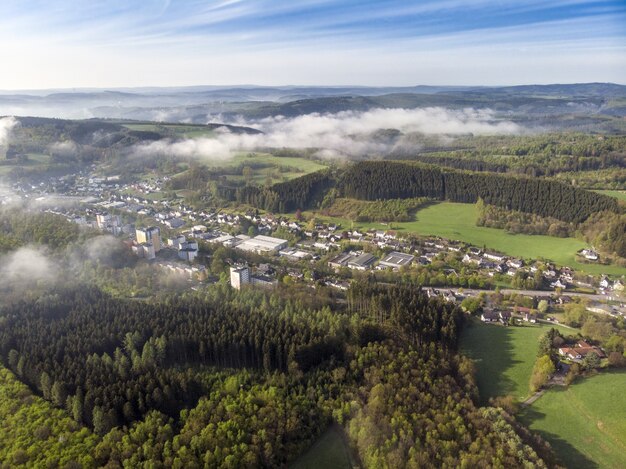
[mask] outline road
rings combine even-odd
[[[548,297],[555,295],[555,291],[534,290],[500,289],[500,293],[506,295],[515,294],[519,294],[527,296]],[[560,296],[581,297],[596,301],[605,301],[610,300],[613,298],[606,295],[581,293],[564,291]],[[450,290],[456,293],[460,291],[466,295],[475,296],[483,292],[488,293],[494,293],[494,290],[485,290],[473,289],[440,287],[439,290],[445,291]]]

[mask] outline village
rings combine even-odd
[[[402,235],[393,229],[360,231],[345,228],[337,224],[291,218],[248,210],[242,213],[225,210],[196,210],[184,204],[150,196],[162,192],[166,179],[127,184],[121,182],[120,176],[101,177],[86,171],[38,185],[14,185],[11,195],[5,195],[0,202],[9,203],[11,197],[34,201],[48,201],[44,210],[58,214],[83,227],[95,229],[120,237],[134,255],[161,268],[181,274],[195,281],[209,278],[207,267],[211,257],[204,252],[221,246],[238,255],[231,259],[230,274],[231,285],[236,289],[248,284],[269,287],[285,280],[277,274],[286,274],[291,281],[309,282],[311,286],[322,285],[346,291],[352,277],[372,273],[404,274],[415,268],[424,268],[438,280],[430,282],[429,296],[435,293],[448,301],[460,302],[467,296],[476,295],[482,290],[504,285],[533,297],[563,302],[574,296],[585,295],[590,301],[589,310],[618,317],[626,314],[622,299],[624,279],[581,275],[570,268],[541,260],[514,258],[491,250],[437,237]],[[486,320],[507,322],[508,318],[494,317]],[[590,250],[583,255],[594,256]]]

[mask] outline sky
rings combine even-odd
[[[382,0],[289,0],[0,0],[0,90],[96,87],[100,88],[205,85],[357,85],[380,86],[443,85],[505,85],[539,83],[626,82],[626,0],[598,1],[570,0]]]

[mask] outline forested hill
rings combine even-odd
[[[95,289],[80,287],[55,291],[40,299],[0,305],[0,359],[22,380],[45,399],[64,409],[79,423],[88,425],[100,438],[88,467],[284,467],[309,445],[333,420],[346,425],[349,440],[365,467],[554,467],[553,455],[541,441],[528,433],[500,408],[478,408],[474,400],[477,394],[470,361],[455,352],[464,315],[457,306],[427,297],[416,285],[405,284],[392,287],[359,283],[349,293],[348,312],[314,309],[271,292],[245,291],[238,293],[222,283],[192,297],[150,302],[116,300]],[[0,460],[49,468],[57,449],[19,455],[15,451],[25,440],[14,431],[0,439]]]
[[[396,198],[429,197],[436,199],[467,203],[476,203],[480,197],[488,204],[576,223],[582,222],[592,214],[603,210],[618,211],[617,201],[610,197],[549,180],[489,173],[477,173],[456,171],[396,162],[369,161],[357,163],[351,166],[343,173],[338,186],[344,196],[360,199],[371,200]]]
[[[318,172],[275,185],[270,188],[252,187],[243,188],[230,195],[240,201],[269,211],[284,212],[316,207],[331,188],[340,196],[364,200],[377,200],[427,197],[437,200],[446,200],[465,203],[476,203],[480,198],[487,204],[575,223],[583,222],[593,214],[602,211],[621,212],[616,199],[551,180],[496,173],[462,171],[412,163],[385,161],[364,161],[353,164],[335,174],[328,170]]]

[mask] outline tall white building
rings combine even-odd
[[[231,286],[236,289],[240,290],[242,286],[250,283],[250,272],[249,267],[246,266],[242,267],[230,267],[230,278]]]

